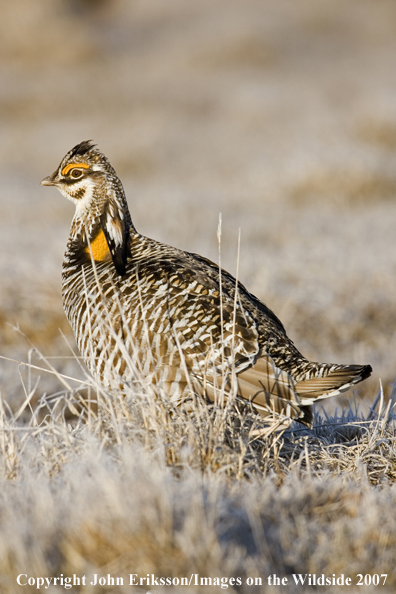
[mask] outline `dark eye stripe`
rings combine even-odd
[[[72,185],[76,183],[81,181],[82,177],[75,178],[69,175],[65,177],[64,177],[62,181],[62,183],[69,185]]]

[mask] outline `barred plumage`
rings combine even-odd
[[[62,270],[62,289],[64,309],[75,334],[78,347],[91,373],[107,388],[116,381],[122,389],[143,375],[163,389],[177,405],[184,401],[192,390],[213,401],[232,392],[240,402],[248,403],[271,421],[276,419],[286,427],[293,418],[309,425],[312,421],[312,402],[338,394],[368,377],[372,371],[370,366],[323,364],[308,361],[296,348],[276,315],[229,274],[207,259],[160,243],[138,233],[132,222],[121,182],[106,157],[89,141],[84,141],[68,152],[55,172],[41,183],[55,186],[76,205]]]

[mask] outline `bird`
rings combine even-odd
[[[140,234],[133,224],[122,183],[108,159],[90,139],[78,144],[67,153],[54,173],[42,180],[41,185],[55,187],[76,206],[62,266],[62,294],[64,310],[73,330],[78,348],[92,376],[106,389],[116,385],[124,392],[143,376],[174,405],[181,406],[197,396],[209,404],[220,407],[229,401],[260,414],[265,423],[287,428],[294,419],[311,428],[313,421],[313,403],[337,395],[371,375],[371,365],[349,365],[313,362],[304,357],[287,335],[283,324],[273,312],[229,273],[205,257],[175,248]]]

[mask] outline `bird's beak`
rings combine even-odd
[[[52,176],[47,176],[41,181],[41,185],[44,186],[51,186],[55,185],[52,179]]]

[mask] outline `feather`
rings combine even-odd
[[[301,405],[310,404],[315,401],[335,396],[347,390],[353,385],[367,378],[371,373],[372,369],[370,365],[361,366],[349,365],[335,367],[337,368],[324,377],[315,377],[310,379],[297,382],[295,388],[301,399]]]
[[[91,150],[97,145],[91,141],[93,140],[86,140],[88,141],[83,141],[75,146],[68,154],[69,159],[76,156],[81,156],[85,154]]]

